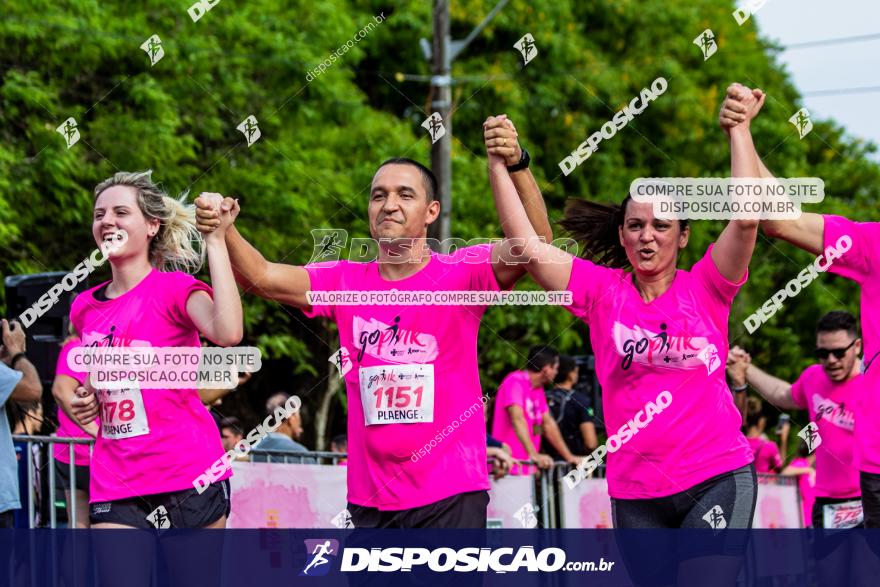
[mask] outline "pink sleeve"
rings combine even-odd
[[[711,252],[714,246],[713,242],[708,248],[705,254],[692,268],[690,273],[697,280],[702,283],[706,291],[711,295],[713,300],[716,300],[724,306],[728,308],[739,290],[746,281],[748,277],[748,270],[739,282],[735,283],[727,280],[720,272],[711,256]]]
[[[501,291],[494,272],[494,267],[491,261],[491,253],[494,245],[488,244],[466,247],[462,250],[468,259],[468,263],[473,265],[473,269],[471,273],[471,289],[474,291]],[[512,283],[508,289],[512,289],[513,285]]]
[[[808,371],[804,371],[798,379],[792,384],[791,393],[792,400],[800,409],[806,409],[808,406],[806,398],[805,383],[805,377]]]
[[[608,276],[613,275],[615,270],[597,265],[587,260],[575,257],[572,263],[571,273],[568,285],[566,289],[572,293],[572,304],[564,308],[582,320],[587,320],[593,303],[597,300],[599,293],[606,289],[605,285],[608,281]]]
[[[512,405],[516,405],[524,407],[526,403],[526,396],[529,390],[518,378],[510,377],[503,382],[499,389],[498,397],[496,401],[500,403],[502,408],[506,408]]]
[[[191,295],[197,291],[205,291],[213,300],[213,291],[210,286],[190,275],[182,272],[176,272],[176,279],[169,293],[172,297],[171,311],[175,321],[183,325],[187,328],[196,329],[196,327],[189,315],[187,309],[187,304]]]
[[[341,272],[348,261],[328,261],[326,262],[316,263],[304,266],[309,276],[310,282],[309,291],[339,291],[340,289],[338,285]],[[302,311],[308,318],[323,317],[335,319],[336,309],[336,305],[313,305],[307,310]]]
[[[824,220],[824,228],[823,251],[831,247],[842,250],[846,248],[846,242],[838,243],[842,237],[848,236],[851,242],[851,248],[838,257],[834,259],[829,268],[829,272],[860,282],[866,277],[879,269],[876,264],[876,257],[880,252],[880,223],[859,223],[840,216],[825,215]]]
[[[85,374],[81,372],[77,372],[70,368],[67,361],[67,358],[71,350],[79,346],[80,344],[80,339],[75,339],[62,346],[56,366],[55,376],[62,375],[68,376],[82,384]]]

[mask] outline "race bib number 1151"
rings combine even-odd
[[[409,365],[382,365],[370,367],[361,367],[359,371],[360,392],[366,425],[401,423],[420,423],[433,422],[434,400],[434,364],[411,364]]]

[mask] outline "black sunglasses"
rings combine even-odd
[[[837,359],[842,359],[846,353],[855,343],[859,339],[854,339],[847,347],[834,349],[820,348],[816,348],[814,352],[817,358],[822,361],[827,360],[832,353]]]

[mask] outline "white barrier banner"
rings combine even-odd
[[[557,490],[560,494],[563,506],[561,528],[612,528],[611,506],[606,479],[586,479],[570,490],[564,483],[560,483]],[[758,486],[757,504],[753,524],[753,528],[802,528],[800,505],[797,487],[793,485],[782,486],[771,483],[761,482]]]
[[[234,461],[232,465],[233,475],[230,479],[232,506],[227,528],[335,528],[334,521],[347,507],[346,466],[269,463],[258,463]],[[522,528],[521,517],[516,516],[525,504],[535,504],[533,476],[509,476],[498,481],[491,481],[488,515],[491,527]],[[541,513],[535,506],[536,516],[540,519]]]

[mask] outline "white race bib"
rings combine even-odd
[[[101,427],[102,437],[109,439],[118,439],[129,438],[148,434],[150,431],[144,406],[141,391],[135,382],[133,387],[118,389],[99,389]]]
[[[842,529],[855,527],[863,523],[863,510],[861,500],[854,500],[836,504],[828,504],[823,507],[823,526],[827,529]]]
[[[370,367],[360,367],[359,372],[360,392],[366,425],[402,423],[418,423],[433,422],[434,406],[434,364],[390,364]]]

